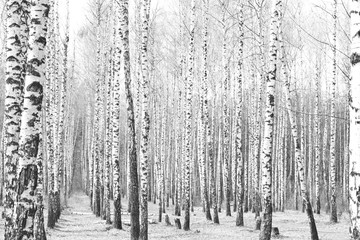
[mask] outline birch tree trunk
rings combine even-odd
[[[360,1],[352,0],[350,5],[351,27],[350,35],[351,39],[351,63],[352,67],[351,69],[350,96],[349,111],[350,109],[350,130],[349,151],[350,155],[349,174],[349,206],[351,222],[351,228],[350,228],[352,237],[357,240],[360,239],[360,211],[359,207],[360,199],[360,147],[359,143],[360,129],[360,63],[360,50],[359,52],[360,36],[359,34],[360,30]]]
[[[139,191],[136,149],[135,120],[134,115],[134,109],[133,96],[131,90],[131,79],[130,58],[129,35],[129,0],[122,0],[120,3],[120,19],[121,37],[123,46],[124,54],[125,93],[126,94],[127,114],[127,126],[128,144],[127,155],[129,159],[130,177],[130,193],[129,195],[131,203],[131,224],[130,231],[131,239],[138,239],[140,234],[140,239],[147,239],[147,208],[144,212],[144,202],[141,203],[142,228],[140,230],[139,219]],[[147,166],[148,151],[149,131],[150,122],[149,113],[143,111],[148,111],[147,103],[143,103],[147,101],[147,92],[146,87],[143,86],[143,98],[142,133],[140,157],[141,161],[146,161]],[[147,202],[147,195],[148,189],[142,186],[142,195],[141,200]],[[143,85],[149,84],[145,81],[147,76],[146,71],[143,66]],[[142,45],[143,49],[143,60],[146,59],[146,45]],[[143,175],[141,175],[141,180],[143,183],[144,177],[148,182],[147,172]],[[147,30],[147,22],[143,21],[143,30]],[[146,219],[146,223],[144,226],[144,219]],[[149,15],[145,17],[149,20]],[[147,37],[143,36],[143,41]],[[146,60],[142,62],[142,64],[146,63]]]
[[[164,199],[165,193],[165,182],[164,175],[165,167],[166,147],[166,104],[162,104],[165,105],[160,108],[163,110],[160,110],[161,114],[161,120],[158,122],[161,123],[161,129],[159,126],[160,132],[160,138],[159,145],[160,150],[159,161],[158,169],[159,183],[159,190],[160,188],[159,195],[159,215],[166,212],[165,211],[165,197]],[[160,211],[161,208],[161,213]]]
[[[277,64],[277,36],[279,27],[279,23],[281,15],[281,8],[282,0],[273,0],[272,9],[270,31],[270,39],[269,58],[270,62],[268,74],[266,81],[266,96],[265,100],[266,106],[265,115],[263,143],[261,158],[262,162],[262,187],[264,212],[263,213],[263,220],[264,224],[260,234],[260,240],[268,240],[271,238],[272,220],[272,194],[271,190],[272,184],[272,157],[273,135],[274,120],[275,88]]]
[[[208,89],[210,84],[209,84],[207,63],[204,63],[203,84],[203,92],[205,99],[203,107],[204,115],[204,121],[206,134],[207,152],[207,159],[209,163],[210,193],[213,211],[213,219],[214,223],[219,223],[216,191],[216,187],[215,162],[215,158],[213,142],[213,134],[211,130],[210,120],[209,101],[209,93]],[[205,47],[208,53],[208,33],[205,34],[207,32],[208,16],[209,0],[203,0],[203,5],[206,12],[204,15],[206,23],[204,25],[204,39],[206,35],[206,42],[204,41],[203,50],[204,48],[204,57],[205,55]],[[213,121],[212,125],[214,126],[215,124]],[[206,30],[205,28],[206,25]]]
[[[222,4],[223,17],[222,21],[223,33],[222,66],[223,88],[223,132],[224,136],[223,137],[224,141],[223,146],[223,152],[224,182],[225,200],[226,210],[226,216],[231,216],[230,199],[231,195],[230,184],[231,181],[230,176],[230,112],[228,96],[230,92],[229,89],[229,85],[230,80],[229,75],[229,66],[227,46],[227,27],[225,18],[225,14],[227,5],[225,0]]]
[[[243,67],[243,53],[244,29],[243,10],[244,6],[241,1],[239,12],[239,29],[240,39],[238,52],[237,67],[237,85],[236,100],[237,98],[236,107],[236,146],[235,144],[236,151],[236,155],[235,155],[237,163],[237,167],[236,171],[237,177],[237,196],[233,196],[237,198],[237,207],[236,226],[244,226],[243,213],[243,202],[244,192],[243,185],[244,187],[243,180],[243,170],[242,147],[242,112],[243,104],[242,100],[243,96],[242,91],[242,85],[243,73],[242,75]]]
[[[5,131],[4,124],[3,124],[1,132],[0,141],[0,206],[3,206],[4,196],[4,187],[5,175],[4,177],[5,172],[4,167],[5,169],[4,160],[4,146],[5,144],[3,136]]]
[[[181,211],[180,207],[181,203],[181,168],[182,164],[181,157],[181,130],[180,132],[182,116],[181,112],[182,102],[182,96],[181,91],[179,91],[178,98],[178,104],[176,114],[176,122],[177,124],[175,138],[175,148],[176,157],[175,168],[176,174],[175,181],[175,196],[176,200],[175,207],[175,213],[176,217],[181,215]]]
[[[320,207],[321,209],[320,200],[320,190],[319,192],[320,186],[319,180],[320,173],[319,169],[320,163],[320,146],[319,148],[320,140],[320,134],[319,125],[320,119],[319,115],[320,86],[319,88],[320,80],[320,73],[319,64],[318,62],[316,70],[315,85],[315,135],[315,189],[316,207],[315,212],[320,215]]]
[[[322,166],[324,187],[324,192],[326,201],[325,208],[326,213],[328,213],[329,209],[329,190],[328,173],[327,169],[328,170],[327,166],[328,158],[328,132],[329,126],[326,114],[327,112],[327,104],[325,104],[324,107],[323,111],[325,115],[324,120],[323,142],[322,151]]]
[[[53,219],[55,222],[59,219],[61,210],[60,209],[60,183],[61,165],[59,151],[60,150],[59,146],[61,141],[59,132],[61,131],[61,114],[59,106],[61,105],[61,98],[58,97],[58,94],[61,90],[61,84],[62,80],[57,80],[62,78],[60,71],[60,49],[58,39],[57,37],[59,33],[59,14],[58,9],[59,1],[55,0],[53,4],[54,8],[52,14],[53,21],[52,28],[53,33],[52,42],[52,57],[55,59],[52,61],[53,81],[54,86],[53,91],[53,116],[52,120],[53,136],[53,146],[54,150],[53,161],[53,190],[54,192],[52,204],[53,212]]]
[[[148,50],[147,50],[149,22],[149,14],[148,9],[150,6],[150,2],[147,0],[143,0],[142,5],[141,13],[142,29],[141,58],[142,70],[142,85],[141,118],[141,128],[140,151],[140,161],[141,193],[140,197],[141,215],[141,219],[140,238],[145,240],[148,239],[148,172],[149,166],[148,162],[149,154],[149,140],[150,120],[148,107],[149,105],[149,82],[148,59]]]
[[[4,238],[7,240],[12,239],[14,230],[13,213],[14,203],[16,200],[16,178],[19,144],[19,138],[23,95],[22,95],[24,76],[23,78],[24,67],[23,63],[26,59],[26,53],[23,52],[22,43],[22,36],[26,35],[22,25],[26,24],[22,18],[23,10],[21,6],[22,1],[14,0],[6,0],[6,15],[7,13],[6,26],[7,30],[6,37],[6,50],[5,75],[5,101],[3,131],[4,135],[2,137],[4,145],[4,155],[5,191],[4,208],[5,230]]]
[[[259,177],[261,173],[259,170],[261,169],[260,164],[263,141],[260,141],[263,131],[261,123],[264,116],[263,114],[263,104],[264,88],[266,84],[266,73],[265,44],[264,27],[265,29],[263,7],[261,3],[257,10],[257,17],[259,24],[259,33],[257,38],[260,44],[259,49],[259,56],[260,72],[257,77],[259,80],[259,90],[257,100],[255,96],[253,107],[254,113],[253,120],[254,123],[253,130],[254,137],[253,141],[253,145],[254,143],[251,163],[254,167],[250,168],[253,172],[253,192],[252,201],[253,199],[252,207],[255,211],[255,218],[260,217],[261,205],[261,201],[260,190],[259,190],[261,186]],[[255,229],[260,231],[260,224],[256,224]],[[255,74],[253,73],[254,78]]]
[[[163,205],[162,201],[162,197],[163,188],[162,190],[161,171],[161,157],[159,151],[159,149],[161,153],[161,144],[160,137],[161,139],[160,121],[159,116],[161,111],[157,109],[156,104],[155,102],[154,107],[154,123],[155,127],[154,132],[155,152],[154,156],[155,160],[154,159],[155,165],[157,184],[157,192],[159,203],[159,212],[158,221],[161,222],[162,220],[162,205]]]
[[[43,208],[42,173],[42,159],[40,158],[41,144],[41,112],[43,93],[43,88],[42,84],[45,79],[45,49],[46,43],[47,21],[49,9],[49,2],[46,0],[35,0],[31,2],[30,13],[30,19],[29,46],[26,73],[25,79],[24,106],[21,118],[21,127],[19,141],[19,159],[17,175],[18,182],[16,188],[17,196],[17,200],[15,204],[16,239],[46,239],[44,225]]]
[[[203,73],[201,85],[202,86],[201,101],[201,117],[200,122],[199,141],[200,147],[199,149],[200,153],[200,157],[199,164],[200,162],[201,180],[201,189],[202,193],[203,203],[205,207],[206,217],[207,220],[211,220],[210,205],[209,203],[207,182],[206,159],[206,142],[204,141],[206,138],[206,133],[207,125],[209,125],[209,118],[205,116],[205,111],[208,111],[208,106],[205,107],[205,104],[208,104],[208,98],[207,94],[208,94],[207,88],[208,78],[208,26],[209,18],[208,14],[209,8],[209,0],[202,0],[203,9],[202,13],[203,29]]]
[[[336,46],[337,34],[336,35],[337,28],[337,0],[334,0],[334,12],[333,16],[334,20],[333,45],[332,47],[333,55],[333,77],[331,87],[331,111],[330,116],[331,114],[330,129],[331,133],[330,134],[330,178],[331,200],[331,208],[330,221],[336,223],[337,221],[336,193],[336,161],[335,157],[336,125],[335,112],[336,84],[336,80],[337,76],[336,71],[337,71],[336,52]]]
[[[45,93],[46,101],[45,109],[46,111],[46,142],[47,154],[46,152],[47,161],[48,183],[48,215],[47,226],[52,229],[55,225],[54,202],[55,199],[54,194],[54,172],[53,170],[55,151],[53,119],[55,118],[54,113],[54,98],[55,100],[54,91],[54,65],[55,57],[54,22],[54,7],[55,3],[54,0],[50,0],[50,8],[48,25],[47,38],[47,46],[46,67],[47,77]]]
[[[103,82],[101,71],[101,21],[102,23],[101,14],[101,10],[102,6],[100,1],[98,0],[96,2],[96,40],[96,85],[95,102],[94,126],[93,155],[94,153],[93,178],[93,194],[92,198],[93,204],[93,211],[96,216],[100,218],[101,212],[101,160],[102,154],[101,156],[102,136],[102,113],[103,103],[102,99],[103,91]]]
[[[110,214],[110,167],[112,147],[111,141],[112,139],[112,125],[111,120],[113,116],[111,110],[113,97],[112,99],[112,73],[111,75],[112,67],[112,50],[110,46],[109,51],[109,56],[108,58],[109,64],[107,72],[108,72],[106,88],[106,126],[105,130],[106,132],[105,151],[104,158],[105,156],[104,169],[104,208],[105,212],[106,224],[111,224]]]
[[[217,161],[217,170],[218,182],[217,193],[218,201],[217,199],[218,207],[218,212],[221,212],[221,210],[223,199],[223,153],[223,147],[222,149],[223,143],[223,131],[221,121],[222,117],[221,113],[219,117],[218,136],[218,151],[217,156],[218,154]],[[221,106],[220,109],[222,109]]]
[[[192,94],[194,75],[195,41],[194,42],[195,34],[195,0],[191,0],[191,15],[190,32],[188,64],[188,74],[186,78],[185,85],[186,83],[185,98],[185,145],[184,154],[185,152],[184,161],[184,180],[185,202],[185,216],[183,229],[186,231],[190,230],[190,168],[192,154],[191,151],[192,134],[192,129],[191,125],[192,121]]]
[[[114,35],[115,40],[114,65],[114,74],[112,86],[113,93],[112,106],[112,150],[111,150],[113,170],[112,174],[113,188],[114,210],[114,219],[113,224],[114,228],[118,229],[122,229],[121,212],[121,189],[120,185],[121,181],[120,172],[120,139],[121,141],[120,134],[120,89],[122,58],[123,53],[121,43],[119,26],[120,22],[120,9],[118,6],[115,10],[116,25],[116,29]],[[117,7],[117,2],[114,0],[113,4]],[[91,178],[92,172],[90,171],[90,180]],[[90,169],[92,168],[90,163]]]

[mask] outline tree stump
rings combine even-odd
[[[179,218],[175,218],[174,220],[175,222],[175,226],[178,228],[176,229],[181,229],[181,223]]]
[[[256,220],[255,226],[255,230],[260,230],[261,228],[261,217],[259,216],[257,216],[255,222]]]
[[[170,220],[168,214],[166,214],[165,217],[165,222],[167,226],[171,226],[172,224],[171,225]]]
[[[149,217],[148,222],[150,224],[156,224],[157,223],[155,219],[150,219]]]
[[[278,227],[273,227],[272,230],[272,235],[275,236],[279,236],[280,235]]]

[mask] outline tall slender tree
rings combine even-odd
[[[15,214],[16,226],[16,239],[46,239],[44,225],[43,208],[42,173],[42,161],[39,162],[41,142],[41,117],[43,92],[43,88],[42,84],[45,79],[45,49],[46,43],[47,21],[49,10],[49,0],[32,0],[30,8],[29,46],[25,79],[23,111],[21,117],[21,125],[19,145],[19,159],[17,175],[18,182],[16,187],[17,197]]]
[[[227,37],[228,29],[226,17],[227,10],[230,1],[222,1],[222,25],[223,29],[222,62],[222,66],[223,88],[223,99],[222,97],[223,105],[223,157],[224,179],[224,185],[226,208],[226,216],[231,216],[231,210],[230,206],[231,192],[230,185],[231,181],[230,174],[230,115],[229,98],[228,96],[230,92],[229,60],[228,53],[228,48],[227,43],[228,39]]]
[[[351,73],[349,106],[350,112],[350,132],[349,151],[350,155],[349,174],[349,205],[351,225],[351,234],[353,239],[360,239],[360,218],[359,220],[360,212],[359,206],[360,200],[360,148],[359,144],[360,128],[360,86],[360,52],[358,47],[360,43],[360,20],[359,16],[360,10],[360,1],[352,0],[350,6],[351,28],[350,32],[351,42]]]
[[[192,160],[191,146],[192,138],[192,123],[192,96],[194,76],[195,42],[195,0],[191,0],[191,7],[190,38],[189,42],[188,65],[188,71],[185,82],[186,86],[185,95],[185,127],[184,158],[184,176],[185,210],[185,216],[183,229],[186,231],[190,230],[190,167]]]
[[[103,120],[102,116],[103,100],[103,82],[102,71],[101,40],[102,18],[102,14],[103,0],[96,0],[95,8],[96,16],[96,24],[95,28],[96,32],[96,86],[95,103],[94,126],[94,134],[93,163],[93,194],[92,198],[93,204],[93,211],[96,216],[100,218],[101,212],[101,161],[102,163],[101,147],[103,146],[102,141],[102,124]]]
[[[53,167],[55,150],[54,152],[55,145],[54,140],[54,134],[53,119],[55,118],[54,113],[54,85],[55,81],[54,74],[55,48],[54,25],[55,21],[54,14],[55,8],[54,10],[55,0],[50,0],[50,8],[48,26],[47,36],[46,69],[47,76],[46,77],[45,94],[44,94],[46,101],[45,108],[46,128],[46,146],[47,150],[46,155],[47,162],[48,188],[48,211],[47,226],[52,229],[55,225],[56,220],[54,215],[55,210],[54,203],[55,203],[54,188],[54,174]]]
[[[149,104],[149,82],[148,59],[148,41],[149,19],[149,14],[148,9],[150,6],[150,2],[147,0],[143,0],[141,7],[142,7],[141,12],[142,29],[141,34],[142,38],[141,45],[142,83],[141,120],[141,128],[140,151],[140,162],[141,192],[140,199],[141,219],[140,238],[145,240],[148,239],[148,176],[149,166],[148,162],[149,154],[149,141],[150,121],[150,117],[148,108]]]
[[[260,234],[260,240],[268,240],[271,238],[272,220],[272,170],[273,130],[274,124],[275,87],[277,66],[277,37],[281,13],[281,8],[282,0],[273,0],[272,5],[272,10],[270,28],[270,39],[269,58],[270,62],[268,74],[266,78],[266,96],[265,101],[266,105],[265,110],[265,115],[263,143],[261,158],[262,162],[262,184],[263,204],[264,208],[263,217],[264,224]]]
[[[69,38],[70,20],[70,15],[69,0],[66,0],[66,14],[65,33],[65,37],[63,45],[64,50],[62,51],[64,52],[63,61],[62,81],[61,102],[60,109],[62,113],[62,117],[64,122],[66,117],[65,114],[65,107],[67,104],[67,95],[68,97],[67,88],[69,75],[68,62],[68,54],[69,44],[70,36]],[[61,140],[62,138],[61,146],[59,146],[61,153],[61,157],[63,165],[64,173],[67,171],[66,167],[65,150],[64,146],[65,138],[65,131],[64,126],[61,133]],[[67,179],[68,175],[63,173],[64,191],[64,202],[66,206],[67,202],[68,195],[66,190],[67,186]],[[64,108],[64,110],[61,109]]]
[[[208,71],[208,40],[209,4],[209,0],[203,0],[202,3],[203,9],[202,14],[203,28],[202,32],[203,36],[203,44],[202,48],[203,52],[203,64],[201,84],[201,88],[202,92],[200,97],[201,103],[201,111],[200,109],[201,117],[199,123],[199,137],[198,135],[199,143],[199,150],[200,154],[199,156],[199,160],[201,175],[200,174],[202,196],[205,209],[206,217],[209,220],[211,220],[210,206],[209,202],[208,193],[208,187],[206,161],[206,126],[209,125],[208,118],[206,120],[205,111],[208,111],[208,106],[205,110],[205,104],[208,104],[207,93]]]
[[[6,48],[5,85],[5,102],[3,132],[4,153],[5,177],[5,193],[4,206],[5,232],[4,239],[11,239],[14,226],[13,215],[14,202],[16,201],[16,193],[15,189],[16,185],[16,175],[18,156],[20,127],[23,96],[23,77],[24,67],[23,63],[26,58],[26,53],[23,52],[21,37],[25,35],[23,24],[28,24],[22,20],[23,10],[21,1],[15,0],[8,0],[6,3],[6,14],[7,12],[6,27],[7,31],[6,36]]]
[[[319,176],[320,170],[319,171],[320,161],[320,149],[319,145],[320,143],[320,139],[319,134],[320,136],[319,125],[320,119],[319,114],[319,110],[320,88],[319,86],[320,82],[320,64],[318,61],[317,63],[315,81],[315,134],[315,191],[316,207],[315,212],[320,215],[320,207],[321,209],[320,200],[320,180]]]
[[[115,20],[114,21],[114,61],[114,74],[112,86],[113,95],[112,104],[112,148],[111,152],[112,156],[112,163],[113,169],[112,174],[113,188],[114,210],[114,215],[113,226],[117,229],[122,229],[121,212],[121,192],[120,163],[120,139],[121,141],[120,132],[120,89],[122,57],[123,52],[121,47],[119,23],[120,21],[120,8],[115,6],[114,10],[115,12],[114,16]],[[113,5],[117,6],[117,2],[118,1],[114,0]]]
[[[331,108],[330,113],[331,117],[330,124],[330,177],[331,202],[331,207],[330,222],[337,222],[337,218],[336,195],[336,158],[335,153],[336,149],[336,128],[335,109],[336,91],[337,69],[337,62],[336,58],[337,54],[336,44],[337,38],[337,0],[334,0],[334,11],[333,15],[334,21],[333,44],[332,42],[333,60],[333,75],[331,87]]]
[[[112,139],[112,126],[111,121],[113,112],[111,111],[112,103],[112,90],[111,92],[112,84],[112,51],[111,47],[107,47],[109,48],[108,53],[109,51],[108,61],[106,83],[106,133],[105,150],[104,159],[105,157],[104,168],[104,200],[103,206],[104,204],[106,223],[111,225],[110,212],[110,167],[112,147],[111,141]]]
[[[236,96],[237,94],[236,111],[236,155],[235,155],[237,163],[237,167],[236,171],[237,177],[237,196],[233,196],[237,198],[237,209],[236,226],[244,226],[243,211],[243,202],[244,194],[243,173],[244,169],[243,169],[242,146],[242,114],[243,102],[242,98],[243,98],[242,90],[243,72],[242,74],[243,68],[243,62],[244,28],[244,20],[243,11],[244,5],[241,0],[239,8],[239,29],[240,39],[238,52],[237,67],[237,89]]]
[[[209,191],[213,210],[213,219],[214,223],[219,223],[218,211],[217,204],[216,187],[215,180],[216,182],[215,167],[215,158],[213,142],[213,134],[210,122],[210,110],[209,108],[210,104],[209,100],[210,100],[209,88],[210,82],[208,76],[208,64],[204,58],[203,68],[204,66],[203,73],[203,93],[205,98],[203,107],[204,115],[204,121],[206,133],[207,152],[206,156],[209,163],[209,171],[210,187]],[[209,0],[203,0],[204,16],[203,15],[204,25],[203,34],[204,38],[203,49],[204,56],[205,58],[205,52],[207,57],[208,49],[208,32],[207,26],[208,22],[208,18]],[[213,127],[215,124],[213,121],[212,123]]]

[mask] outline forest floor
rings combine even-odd
[[[232,213],[233,216],[225,216],[224,210],[219,215],[220,221],[220,225],[213,224],[211,221],[206,220],[201,208],[195,208],[195,210],[191,215],[191,230],[186,232],[175,228],[174,223],[173,207],[167,209],[172,226],[166,226],[164,222],[153,224],[149,224],[149,239],[183,239],[212,240],[258,239],[259,231],[254,230],[255,223],[253,213],[247,213],[244,215],[245,227],[236,227],[235,224],[236,213]],[[48,240],[89,240],[104,239],[108,240],[129,239],[129,226],[124,224],[124,230],[119,230],[113,229],[111,225],[106,225],[104,220],[97,218],[93,215],[89,206],[89,197],[82,193],[76,193],[68,200],[68,207],[63,210],[61,217],[55,228],[47,230]],[[305,213],[294,211],[286,211],[285,213],[277,212],[273,213],[273,226],[279,228],[280,232],[280,239],[296,239],[301,240],[310,239],[308,221]],[[349,220],[347,214],[342,214],[339,223],[333,224],[329,223],[329,216],[325,214],[315,216],[320,239],[325,240],[340,240],[349,238],[348,230]],[[149,219],[157,220],[158,206],[149,202]],[[0,238],[3,239],[4,224],[3,219],[0,219]],[[130,218],[129,214],[125,213],[122,216],[123,223],[130,223]],[[124,198],[123,203],[123,208],[126,209],[126,201]],[[183,214],[181,217],[181,224],[183,224]],[[1,213],[4,209],[0,208]]]

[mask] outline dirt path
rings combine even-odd
[[[82,193],[77,193],[70,198],[68,202],[68,207],[63,211],[59,221],[56,225],[54,229],[48,229],[48,240],[55,240],[60,239],[64,240],[101,239],[105,239],[109,240],[116,239],[127,239],[128,233],[126,230],[118,230],[112,229],[111,225],[106,225],[104,220],[101,219],[94,216],[89,206],[89,197]]]

